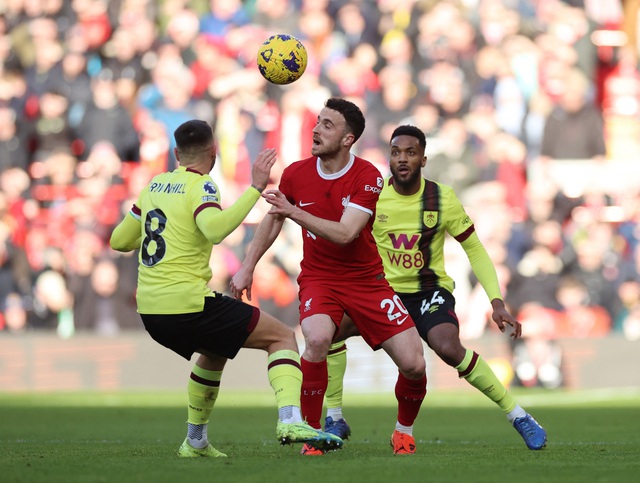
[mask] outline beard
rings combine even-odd
[[[339,141],[330,145],[326,144],[316,145],[312,145],[311,151],[312,155],[317,156],[323,158],[331,158],[338,154],[341,149],[340,143]]]
[[[390,170],[393,177],[393,181],[395,185],[403,189],[407,190],[413,187],[417,183],[418,183],[421,176],[421,170],[419,169],[408,172],[409,173],[400,174],[397,169],[391,168]]]

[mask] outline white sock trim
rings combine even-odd
[[[327,408],[327,417],[331,417],[334,421],[338,421],[342,419],[343,419],[342,410],[341,406],[336,408]]]
[[[291,412],[289,417],[285,419],[284,420],[281,416],[280,420],[285,423],[295,423],[302,422],[303,420],[301,415],[301,411],[300,407],[296,406],[289,406]]]
[[[398,431],[412,436],[413,425],[409,426],[405,426],[397,422],[396,425],[395,429]]]
[[[525,417],[527,414],[525,410],[518,405],[516,405],[516,407],[510,412],[506,415],[510,423],[512,423],[518,418]]]
[[[198,425],[188,423],[189,428],[188,430],[187,441],[190,446],[197,449],[202,449],[208,446],[208,424]],[[189,437],[189,434],[194,434],[194,433],[202,435],[200,438],[195,438]]]

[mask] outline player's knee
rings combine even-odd
[[[283,323],[281,323],[278,331],[277,336],[283,341],[296,344],[296,338],[294,330],[288,326]]]
[[[453,367],[457,366],[461,362],[465,355],[466,351],[459,341],[455,340],[456,341],[443,341],[432,345],[432,348],[439,358],[449,365]]]
[[[332,342],[330,337],[323,334],[314,334],[305,334],[305,351],[311,351],[319,354],[323,353],[327,353]]]
[[[417,360],[413,370],[414,378],[416,379],[420,379],[425,376],[426,372],[426,363],[424,357],[420,356]]]
[[[297,347],[297,343],[295,334],[294,330],[290,328],[287,326],[285,326],[285,330],[282,331],[280,335],[282,341],[286,343],[291,344]]]
[[[409,379],[416,380],[420,379],[425,376],[426,370],[426,363],[424,358],[421,354],[420,357],[415,357],[402,366],[404,367],[399,368],[403,375]]]

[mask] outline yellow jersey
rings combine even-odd
[[[373,228],[374,237],[382,259],[386,276],[393,289],[398,293],[416,293],[441,287],[453,293],[455,281],[445,272],[444,252],[445,234],[449,234],[462,244],[470,260],[473,271],[491,299],[502,298],[494,266],[478,238],[472,221],[465,211],[452,187],[422,178],[419,192],[408,196],[398,194],[393,185],[393,178],[386,179],[376,207],[376,216]]]
[[[210,176],[181,166],[175,170],[155,176],[140,194],[138,199],[127,216],[114,231],[111,238],[111,247],[124,252],[139,247],[138,286],[136,296],[139,314],[173,314],[198,312],[203,310],[205,297],[215,295],[207,286],[212,274],[209,262],[213,244],[220,242],[239,225],[259,198],[260,194],[255,188],[249,188],[229,209],[221,210],[221,198],[218,188]]]

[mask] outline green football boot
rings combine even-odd
[[[209,444],[205,447],[201,449],[195,448],[189,445],[186,438],[178,450],[178,457],[184,458],[195,457],[227,457],[227,455],[219,451],[213,447]]]
[[[325,452],[332,450],[342,449],[343,444],[343,440],[338,436],[318,430],[313,428],[305,422],[291,423],[285,423],[278,420],[276,431],[277,438],[282,445],[296,443],[306,443]]]

